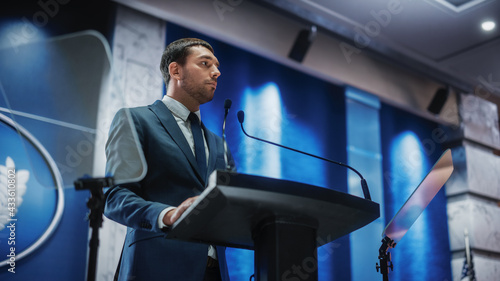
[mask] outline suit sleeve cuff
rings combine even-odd
[[[169,227],[163,223],[163,218],[168,211],[175,209],[175,207],[167,207],[159,214],[157,222],[158,222],[158,226],[160,230],[165,229],[163,228]]]

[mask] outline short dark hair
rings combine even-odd
[[[195,38],[182,38],[171,43],[167,46],[163,53],[160,65],[160,69],[165,83],[168,87],[170,76],[168,68],[171,62],[176,62],[181,65],[185,65],[186,58],[190,53],[189,49],[194,46],[202,46],[208,49],[213,53],[215,53],[211,45],[207,42],[203,40]]]

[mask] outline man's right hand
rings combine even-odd
[[[187,199],[174,209],[171,210],[166,213],[163,218],[163,223],[168,226],[172,226],[185,211],[188,207],[192,205],[194,201],[199,197],[197,196],[194,197],[191,197]]]

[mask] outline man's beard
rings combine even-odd
[[[207,83],[210,83],[214,81],[212,79],[208,80],[201,83],[197,83],[189,78],[188,79],[184,79],[184,83],[181,84],[182,89],[190,96],[194,99],[200,104],[203,104],[211,101],[212,100],[214,95],[211,92],[211,90],[207,89]],[[186,76],[187,77],[191,77],[188,72]]]

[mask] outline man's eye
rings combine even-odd
[[[202,65],[208,65],[208,62],[204,61],[203,60]]]

